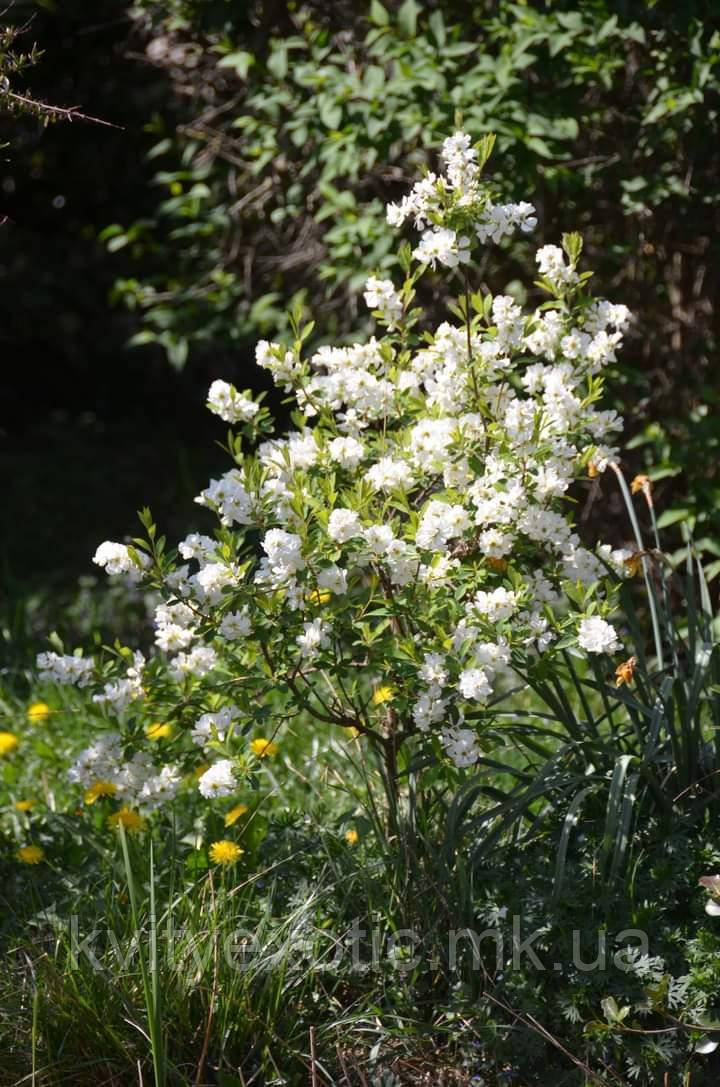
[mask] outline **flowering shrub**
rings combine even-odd
[[[150,659],[121,646],[112,661],[44,652],[38,659],[41,678],[88,691],[101,733],[70,768],[70,780],[87,791],[105,782],[123,803],[150,812],[174,796],[190,770],[201,771],[191,786],[209,799],[234,795],[241,777],[274,753],[274,737],[290,713],[358,732],[381,752],[389,780],[396,779],[398,751],[411,739],[462,767],[474,765],[496,700],[513,672],[525,677],[566,649],[581,655],[614,653],[620,641],[609,621],[613,589],[630,555],[604,546],[591,553],[574,533],[566,493],[575,479],[602,472],[613,459],[620,421],[614,412],[599,410],[603,367],[614,360],[630,315],[624,306],[590,298],[580,262],[581,238],[573,233],[537,252],[539,303],[526,313],[512,297],[475,292],[471,280],[475,255],[484,246],[536,225],[533,205],[497,203],[482,174],[493,140],[475,146],[459,131],[442,145],[443,173],[426,175],[386,217],[398,229],[408,221],[422,234],[414,249],[404,242],[399,251],[405,282],[370,278],[365,296],[383,335],[348,347],[323,346],[308,360],[302,348],[313,327],[295,312],[293,344],[258,343],[256,360],[297,403],[290,434],[272,438],[269,413],[258,401],[217,379],[209,389],[208,408],[239,430],[227,436],[234,466],[196,499],[220,521],[214,536],[191,534],[170,554],[147,513],[142,517],[149,537],[132,545],[103,542],[94,559],[109,572],[143,580],[163,594],[155,615],[156,652]],[[460,296],[448,305],[453,318],[430,330],[414,302],[417,281],[433,269],[460,280]],[[160,766],[150,721],[176,726],[164,739]],[[245,738],[260,721],[266,736]]]

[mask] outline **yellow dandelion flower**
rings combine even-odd
[[[307,594],[305,598],[307,602],[322,606],[328,603],[332,597],[332,593],[327,590],[322,590],[316,589]]]
[[[637,551],[625,560],[623,564],[629,578],[630,577],[635,577],[642,567],[642,560],[646,553],[642,551]]]
[[[28,707],[27,714],[28,721],[32,724],[39,724],[45,721],[49,717],[51,710],[47,703],[41,701],[33,703]]]
[[[651,488],[650,480],[648,476],[640,473],[639,475],[635,476],[630,485],[632,494],[635,494],[641,491],[649,493]]]
[[[257,738],[251,741],[251,750],[258,758],[271,757],[277,754],[279,750],[278,744],[265,738]]]
[[[381,705],[392,700],[395,694],[395,690],[392,686],[386,685],[377,688],[374,692],[372,698],[373,705]]]
[[[150,740],[157,741],[168,738],[172,735],[172,724],[165,722],[156,722],[148,725],[145,730],[146,735]]]
[[[346,841],[349,845],[353,846],[357,844],[359,840],[359,835],[356,829],[352,828],[346,831],[344,836]]]
[[[224,821],[226,827],[232,826],[239,819],[249,811],[248,805],[241,803],[226,813]]]
[[[117,787],[114,783],[104,780],[98,780],[89,787],[84,796],[84,800],[86,804],[90,805],[94,803],[100,798],[111,797],[115,795],[117,791]]]
[[[29,800],[18,800],[15,804],[15,810],[22,812],[28,812],[33,806],[33,801]]]
[[[212,861],[217,864],[226,865],[231,865],[238,861],[245,851],[235,843],[228,840],[221,840],[211,844],[209,854]]]
[[[107,821],[107,825],[111,830],[117,830],[121,824],[128,832],[135,832],[143,829],[145,821],[141,815],[124,805],[122,808],[108,817]]]
[[[628,685],[632,682],[635,669],[638,662],[637,657],[633,656],[626,661],[618,666],[615,671],[616,680],[615,685],[617,689],[624,684]]]
[[[18,745],[18,738],[12,733],[5,731],[0,731],[0,756],[4,756],[10,754]]]
[[[31,844],[23,847],[18,850],[16,855],[18,860],[25,864],[32,865],[37,865],[44,859],[45,855],[44,850],[39,846]]]

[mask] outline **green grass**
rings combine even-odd
[[[631,686],[614,688],[612,671],[568,656],[554,671],[503,693],[482,717],[482,759],[472,770],[459,770],[409,744],[400,752],[398,793],[389,791],[385,763],[368,741],[297,716],[280,723],[279,750],[233,800],[248,804],[248,815],[225,827],[224,807],[206,805],[192,789],[138,833],[112,831],[106,823],[117,802],[102,799],[88,806],[63,771],[86,740],[90,724],[63,690],[36,686],[24,672],[6,674],[0,705],[4,728],[19,735],[19,748],[1,761],[0,928],[8,964],[0,982],[0,1034],[7,1085],[153,1084],[162,1087],[304,1084],[385,1087],[427,1082],[492,1087],[553,1082],[574,1087],[625,1082],[664,1087],[664,1078],[698,1087],[714,1082],[714,1057],[693,1054],[720,1009],[720,941],[696,880],[720,868],[714,830],[720,798],[716,741],[720,724],[716,625],[701,571],[689,549],[684,578],[649,559],[647,574],[655,617],[644,640],[643,602],[629,583],[624,602],[627,644],[639,658]],[[613,967],[588,972],[574,965],[576,931],[591,961],[598,931],[646,930],[662,980]],[[539,931],[537,949],[550,968],[512,967],[511,917]],[[245,851],[238,864],[224,868],[209,861],[209,843],[228,837]],[[468,929],[487,934],[479,960],[467,940],[454,955],[448,934]],[[29,841],[43,846],[46,859],[37,866],[18,865],[14,852]],[[49,702],[48,719],[30,725],[25,712],[33,699]],[[113,614],[115,624],[144,622],[133,602]],[[264,732],[274,712],[271,697],[254,732]],[[630,1018],[614,1020],[606,1008],[628,1006]],[[506,939],[500,961],[487,930]],[[14,805],[32,799],[29,813]]]

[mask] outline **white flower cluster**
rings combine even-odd
[[[256,347],[256,364],[270,372],[275,382],[289,392],[291,391],[295,382],[302,374],[302,366],[294,353],[283,348],[279,345],[270,343],[266,341],[260,341]]]
[[[382,280],[371,276],[366,282],[364,296],[365,302],[370,309],[378,312],[381,320],[390,330],[396,327],[403,313],[403,307],[401,299],[394,287],[392,281],[386,279]]]
[[[230,796],[237,790],[237,780],[235,776],[235,769],[232,760],[225,759],[217,762],[201,775],[198,785],[201,795],[208,799]]]
[[[143,680],[143,672],[146,662],[142,652],[136,651],[133,656],[133,664],[128,668],[125,676],[105,684],[103,691],[93,696],[93,702],[108,705],[116,715],[121,714],[131,702],[143,697],[144,693]]]
[[[589,469],[602,472],[618,453],[613,444],[621,422],[614,412],[598,409],[602,370],[615,359],[630,318],[625,306],[588,298],[578,266],[579,241],[541,247],[535,256],[549,301],[528,311],[509,295],[481,298],[470,326],[461,321],[418,333],[406,304],[425,265],[469,266],[474,247],[535,226],[534,208],[527,202],[497,204],[482,180],[478,155],[466,133],[456,133],[442,145],[443,174],[428,174],[400,203],[387,208],[388,221],[397,226],[410,219],[423,234],[413,256],[421,265],[398,290],[389,279],[369,278],[364,298],[389,331],[384,338],[342,346],[320,346],[308,357],[266,340],[257,345],[256,359],[281,388],[294,393],[300,413],[296,430],[263,442],[195,500],[220,518],[218,539],[194,532],[178,545],[183,564],[167,575],[164,599],[154,612],[159,674],[193,693],[194,713],[188,747],[230,743],[240,709],[216,695],[218,677],[241,676],[245,698],[267,690],[268,676],[286,677],[286,700],[317,698],[324,716],[346,724],[366,701],[371,714],[388,712],[362,693],[363,676],[382,675],[405,691],[393,712],[406,734],[436,732],[446,752],[461,767],[480,759],[477,722],[517,668],[571,640],[587,654],[615,653],[621,642],[608,619],[608,573],[627,574],[628,552],[585,547],[568,517],[567,490]],[[153,669],[140,659],[98,698],[129,713]],[[215,380],[207,405],[229,423],[254,418],[258,405],[226,383]],[[237,766],[226,757],[203,772],[198,786],[205,797],[230,796],[237,788]],[[46,675],[67,682],[90,682],[92,662],[46,655]],[[119,544],[104,544],[96,557],[111,572],[129,572],[132,561]],[[569,586],[587,602],[579,610],[567,607]],[[310,674],[327,682],[332,695],[318,695]],[[204,704],[197,701],[215,682],[216,690]]]
[[[172,604],[161,603],[155,610],[155,642],[162,651],[173,653],[189,647],[196,635],[196,616],[187,604],[180,602]]]
[[[93,558],[94,563],[104,568],[109,575],[119,575],[127,577],[131,581],[140,581],[150,563],[149,556],[142,551],[134,550],[132,555],[126,545],[110,541],[105,541],[97,549]]]
[[[582,620],[579,625],[578,640],[579,645],[589,653],[613,653],[621,647],[615,628],[600,617],[593,616]]]
[[[216,651],[210,646],[196,646],[188,652],[180,653],[169,662],[169,674],[177,683],[189,678],[196,677],[200,678],[206,675],[216,667],[219,659]]]
[[[237,706],[231,704],[225,706],[214,712],[206,713],[200,716],[192,730],[191,735],[194,742],[198,745],[204,747],[211,741],[223,742],[230,727],[240,716],[240,711]]]
[[[322,649],[327,648],[330,644],[329,636],[331,628],[328,623],[319,618],[305,623],[303,633],[297,636],[296,642],[303,657],[308,660],[312,660],[317,657]]]
[[[228,423],[248,422],[259,412],[259,405],[245,394],[239,393],[234,386],[221,380],[215,380],[211,385],[208,393],[207,404],[208,409]]]
[[[116,731],[102,734],[93,744],[82,751],[67,773],[69,781],[90,790],[99,784],[112,786],[116,796],[121,800],[143,811],[153,811],[163,806],[175,797],[181,784],[181,773],[175,765],[167,764],[159,769],[145,752],[137,752],[128,760],[124,759],[121,737]]]
[[[39,671],[39,678],[43,681],[56,683],[62,685],[76,685],[81,688],[86,686],[91,682],[95,668],[93,660],[72,655],[59,655],[53,652],[39,653],[36,660],[36,665]]]
[[[518,230],[528,234],[537,224],[535,209],[529,202],[494,204],[482,190],[477,151],[473,148],[468,133],[458,132],[444,141],[441,154],[446,173],[440,176],[431,173],[414,187],[399,205],[390,204],[387,209],[387,222],[393,226],[400,226],[411,217],[417,229],[433,224],[424,232],[418,245],[413,252],[415,259],[434,268],[438,262],[450,269],[469,264],[473,242],[468,230],[460,233],[448,223],[441,225],[439,220],[450,211],[459,210],[473,220],[472,231],[481,244],[490,240],[496,243]]]
[[[228,526],[235,524],[246,525],[253,523],[253,511],[252,502],[244,483],[241,473],[234,468],[218,480],[212,480],[210,484],[195,500],[198,504],[208,507],[218,513],[222,523]]]

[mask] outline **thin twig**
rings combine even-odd
[[[498,998],[494,997],[490,992],[485,992],[485,997],[512,1016],[516,1022],[520,1022],[532,1029],[561,1052],[577,1067],[581,1069],[592,1079],[600,1079],[599,1073],[594,1072],[587,1064],[564,1047],[560,1041],[551,1034],[529,1012],[526,1017],[520,1012],[513,1009]],[[619,1082],[622,1082],[614,1071],[605,1066],[606,1070]]]
[[[40,110],[44,112],[62,117],[70,121],[78,119],[124,131],[124,127],[102,119],[87,115],[79,111],[79,107],[71,107],[67,108],[57,107],[11,92],[5,92],[5,97]]]

